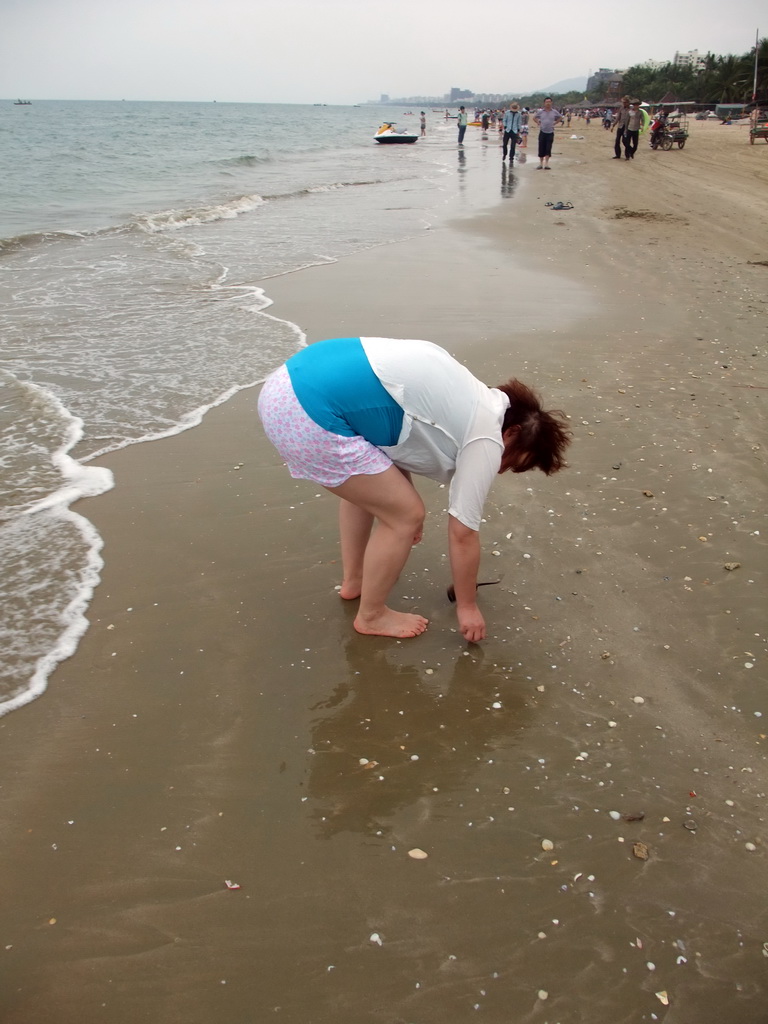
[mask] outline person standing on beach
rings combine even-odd
[[[420,113],[420,124],[421,136],[424,137],[426,136],[426,116],[423,110]]]
[[[458,134],[458,144],[463,146],[463,141],[466,130],[468,118],[464,107],[460,106],[457,118]]]
[[[514,161],[515,149],[522,126],[522,116],[520,112],[518,103],[512,102],[503,117],[503,150],[502,161],[506,160],[508,148],[509,150],[509,160],[511,166]]]
[[[339,520],[343,574],[340,597],[361,600],[353,626],[359,633],[405,638],[423,634],[429,622],[423,616],[390,609],[386,603],[413,546],[421,540],[425,515],[424,503],[411,482],[411,472],[448,484],[448,542],[459,629],[466,640],[474,643],[486,637],[485,620],[477,605],[477,576],[481,554],[479,534],[484,502],[496,475],[509,471],[519,473],[538,468],[548,475],[561,470],[570,435],[564,413],[544,411],[536,394],[516,379],[489,388],[440,347],[428,341],[378,338],[345,338],[322,341],[303,348],[266,379],[257,404],[265,432],[286,463],[292,477],[315,481],[340,498]]]
[[[539,126],[538,147],[539,169],[550,169],[549,165],[554,139],[554,132],[556,124],[563,124],[563,119],[559,112],[553,107],[551,97],[547,97],[544,102],[544,106],[538,110],[534,116],[534,120]]]
[[[631,100],[629,108],[629,114],[623,136],[626,160],[633,159],[638,147],[640,129],[642,121],[641,109],[639,100]]]
[[[624,140],[624,134],[629,120],[630,112],[630,103],[629,98],[626,94],[622,99],[622,105],[618,110],[614,121],[616,133],[614,148],[614,159],[621,159],[621,151]]]

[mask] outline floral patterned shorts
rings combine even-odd
[[[388,456],[361,436],[343,436],[328,431],[318,425],[306,414],[295,395],[287,368],[282,366],[267,378],[258,401],[258,411],[267,436],[286,462],[292,477],[311,480],[326,487],[336,487],[355,475],[375,475],[385,471],[393,464]]]

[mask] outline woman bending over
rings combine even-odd
[[[496,474],[507,472],[521,473],[537,467],[548,475],[561,470],[570,435],[563,412],[544,412],[535,393],[517,380],[489,388],[440,347],[428,341],[378,338],[343,338],[319,342],[302,349],[266,380],[257,405],[266,433],[287,464],[291,476],[317,482],[341,498],[339,517],[343,574],[341,597],[361,600],[353,626],[359,633],[403,638],[421,635],[429,621],[422,616],[390,609],[386,602],[413,545],[421,539],[426,508],[410,479],[412,473],[449,484],[448,539],[459,629],[468,642],[486,638],[486,624],[477,604],[477,576],[480,559],[479,529],[486,497]]]

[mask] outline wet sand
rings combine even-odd
[[[184,435],[110,455],[116,489],[79,505],[105,538],[103,581],[90,608],[91,629],[41,699],[1,720],[3,1024],[286,1021],[295,1024],[498,1022],[755,1024],[766,1016],[766,860],[765,481],[768,146],[748,146],[745,128],[693,123],[687,149],[611,162],[612,137],[577,123],[557,138],[551,172],[535,172],[535,157],[503,176],[496,142],[471,134],[449,204],[486,190],[487,211],[336,264],[264,282],[275,315],[297,322],[312,340],[346,334],[424,337],[446,346],[489,384],[516,374],[572,417],[571,468],[550,479],[532,474],[497,481],[487,507],[481,579],[503,578],[481,593],[490,636],[481,646],[462,642],[449,601],[443,490],[424,480],[429,523],[396,591],[400,605],[430,617],[429,632],[410,642],[356,636],[353,606],[337,599],[336,500],[308,482],[292,481],[263,437],[255,415],[256,390],[242,393]],[[544,203],[572,201],[561,214]]]

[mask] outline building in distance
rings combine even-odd
[[[621,92],[624,71],[620,70],[601,68],[590,76],[587,82],[586,91],[590,94],[601,90],[606,98],[618,98]]]
[[[684,53],[676,51],[672,62],[675,67],[689,67],[695,72],[701,71],[706,66],[706,55],[703,56],[699,54],[698,50],[694,50]]]

